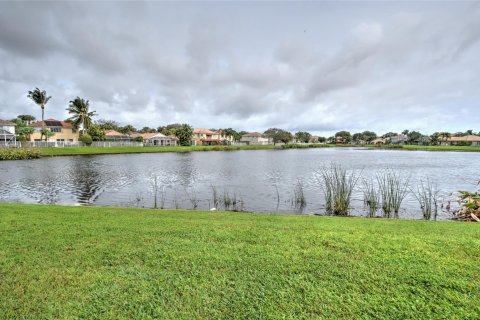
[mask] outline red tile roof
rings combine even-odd
[[[57,127],[59,126],[69,128],[73,127],[73,125],[72,124],[67,122],[61,121],[54,119],[47,119],[44,121],[38,121],[31,124],[30,123],[30,127]]]
[[[199,128],[195,128],[193,132],[195,134],[207,134],[211,135],[216,134],[218,133],[207,129]]]

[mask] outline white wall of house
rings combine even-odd
[[[15,134],[15,126],[5,125],[0,125],[0,130],[4,130],[12,134]]]
[[[247,136],[243,136],[240,141],[241,142],[247,143],[251,145],[264,145],[273,144],[273,142],[271,139],[262,137]]]

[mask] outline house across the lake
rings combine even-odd
[[[392,136],[389,139],[391,144],[405,144],[408,140],[408,136],[404,134],[400,134]]]
[[[476,135],[466,135],[462,136],[454,136],[449,138],[444,142],[442,142],[442,145],[465,145],[480,146],[480,136]]]
[[[177,144],[177,138],[173,136],[167,136],[161,133],[139,133],[131,135],[134,138],[139,137],[143,137],[143,142],[145,146],[176,146]]]
[[[0,145],[8,146],[8,145],[17,143],[16,142],[16,137],[15,130],[16,124],[12,122],[0,119]]]
[[[266,137],[265,135],[258,132],[252,132],[246,134],[242,136],[240,141],[249,145],[266,145],[273,144],[273,139],[271,138]]]
[[[232,144],[234,140],[234,137],[230,135],[226,135],[223,130],[216,131],[200,128],[195,128],[193,132],[192,141],[192,145],[221,145],[219,144],[227,145]]]
[[[45,141],[45,137],[41,133],[43,127],[51,131],[54,135],[46,140],[49,142],[65,142],[63,143],[72,142],[78,142],[79,137],[79,133],[77,129],[70,123],[53,119],[46,119],[48,120],[34,122],[29,126],[34,128],[34,132],[29,136],[29,141]]]
[[[106,130],[105,133],[105,139],[108,141],[131,141],[132,139],[132,137],[126,134],[121,133],[115,130]]]

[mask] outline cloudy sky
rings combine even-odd
[[[106,2],[62,3],[0,2],[0,118],[9,119],[19,114],[32,114],[40,119],[40,109],[26,98],[27,91],[37,87],[46,90],[52,98],[46,109],[46,117],[65,119],[68,101],[78,96],[88,99],[99,115],[98,119],[113,119],[123,124],[155,127],[174,122],[189,123],[195,127],[232,127],[238,130],[262,131],[270,127],[279,127],[294,131],[303,130],[326,135],[345,129],[353,132],[369,129],[379,133],[412,129],[424,132],[480,130],[480,3],[468,2],[369,2],[312,2],[298,3],[270,2],[110,3]]]

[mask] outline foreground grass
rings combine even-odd
[[[154,210],[0,204],[0,318],[81,318],[116,319],[149,318],[185,319],[200,318],[249,319],[308,318],[377,318],[392,319],[421,318],[476,319],[480,313],[480,238],[479,225],[464,223],[348,218],[263,215],[218,212]]]
[[[63,148],[39,148],[41,156],[55,156],[78,155],[114,154],[135,153],[149,153],[172,152],[214,151],[254,150],[275,150],[295,148],[314,148],[337,147],[358,147],[376,149],[414,150],[435,151],[459,151],[480,152],[480,147],[474,146],[417,146],[415,145],[393,146],[349,145],[337,145],[314,144],[310,145],[289,145],[285,146],[273,145],[256,145],[234,146],[186,146],[164,147],[85,147]]]

